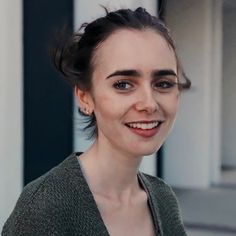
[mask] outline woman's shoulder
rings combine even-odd
[[[158,198],[158,202],[161,203],[162,203],[163,200],[164,202],[171,201],[177,204],[178,204],[178,202],[175,194],[171,186],[162,179],[158,177],[143,173],[140,173],[142,179],[146,187],[152,195]]]
[[[79,189],[74,188],[80,188],[80,183],[78,183],[81,179],[79,165],[78,166],[76,155],[72,154],[61,163],[40,177],[25,186],[19,198],[13,211],[3,227],[2,235],[40,235],[39,232],[50,232],[52,229],[55,234],[55,225],[65,225],[65,220],[70,218],[69,214],[73,214],[73,210],[75,206],[75,200],[80,201],[80,196],[74,197],[75,192],[78,196]],[[49,233],[44,235],[50,235]],[[77,181],[77,183],[73,182]],[[30,232],[30,234],[26,233]]]
[[[170,185],[166,183],[163,179],[146,174],[141,173],[141,177],[149,193],[152,200],[152,204],[157,212],[162,229],[165,235],[178,235],[185,236],[186,234],[184,227],[180,209],[178,201],[176,196],[173,190]]]
[[[58,198],[57,194],[62,194],[67,193],[66,189],[70,187],[70,184],[73,184],[73,180],[74,176],[79,176],[79,169],[75,154],[74,153],[68,157],[61,163],[47,172],[43,175],[26,185],[23,190],[20,196],[19,200],[27,204],[30,204],[30,202],[35,201],[38,197],[41,201],[45,196],[48,200],[51,198]]]
[[[169,191],[173,192],[173,191],[170,185],[161,178],[151,175],[144,173],[140,173],[141,178],[142,178],[145,183],[146,184],[151,187],[152,187],[153,190],[157,190],[158,191],[163,190],[161,191],[165,190],[169,192]]]

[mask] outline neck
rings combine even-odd
[[[83,154],[81,155],[80,159],[84,169],[87,180],[92,192],[96,194],[106,194],[108,198],[119,199],[128,199],[132,194],[140,189],[137,176],[139,166],[143,157],[136,157],[122,153],[113,149],[111,150],[108,148],[99,148],[102,146],[98,144],[98,141],[95,141],[91,148]]]

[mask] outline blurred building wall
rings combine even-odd
[[[66,26],[68,30],[73,31],[73,0],[39,0],[23,0],[23,36],[24,40],[23,44],[24,64],[24,155],[24,184],[28,183],[40,176],[52,168],[65,159],[72,151],[72,132],[73,122],[72,118],[73,106],[73,102],[72,89],[56,70],[53,61],[52,51],[59,43],[62,33],[59,33],[62,28]]]
[[[224,3],[223,14],[224,18],[223,29],[223,83],[223,87],[222,116],[222,165],[229,167],[236,167],[236,69],[236,29],[235,25],[236,19],[236,5],[235,1],[231,0]]]
[[[166,20],[176,41],[177,47],[183,66],[193,85],[191,90],[181,95],[181,105],[178,118],[172,134],[167,141],[164,150],[164,177],[167,182],[177,187],[191,187],[202,188],[207,187],[212,183],[217,183],[220,178],[221,154],[221,118],[221,108],[222,48],[222,0],[202,0],[198,1],[192,0],[167,0]]]
[[[23,136],[22,132],[23,128],[23,113],[22,68],[22,2],[18,0],[0,0],[0,36],[1,40],[0,47],[0,232],[4,221],[12,209],[22,189],[23,181],[22,167],[23,165]]]

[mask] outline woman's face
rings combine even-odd
[[[165,40],[153,30],[136,30],[122,29],[114,33],[103,42],[96,51],[94,58],[94,70],[92,80],[92,90],[90,93],[90,106],[93,110],[97,119],[98,133],[98,144],[105,148],[115,151],[120,152],[125,155],[140,156],[152,154],[162,145],[172,127],[177,112],[179,97],[178,87],[175,83],[177,82],[177,70],[176,59],[174,53]]]

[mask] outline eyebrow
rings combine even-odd
[[[116,76],[128,76],[137,77],[141,77],[141,73],[136,70],[130,69],[126,70],[118,70],[107,76],[106,79]],[[177,77],[177,74],[173,71],[175,70],[167,69],[162,69],[160,70],[154,70],[152,73],[152,77],[156,77],[172,75]]]
[[[128,69],[130,70],[118,70],[106,77],[106,79],[116,76],[128,76],[139,77],[142,75],[136,70]]]
[[[162,70],[156,70],[153,72],[152,73],[152,77],[154,77],[167,76],[172,75],[177,77],[177,75],[175,71],[170,69],[166,69]]]

